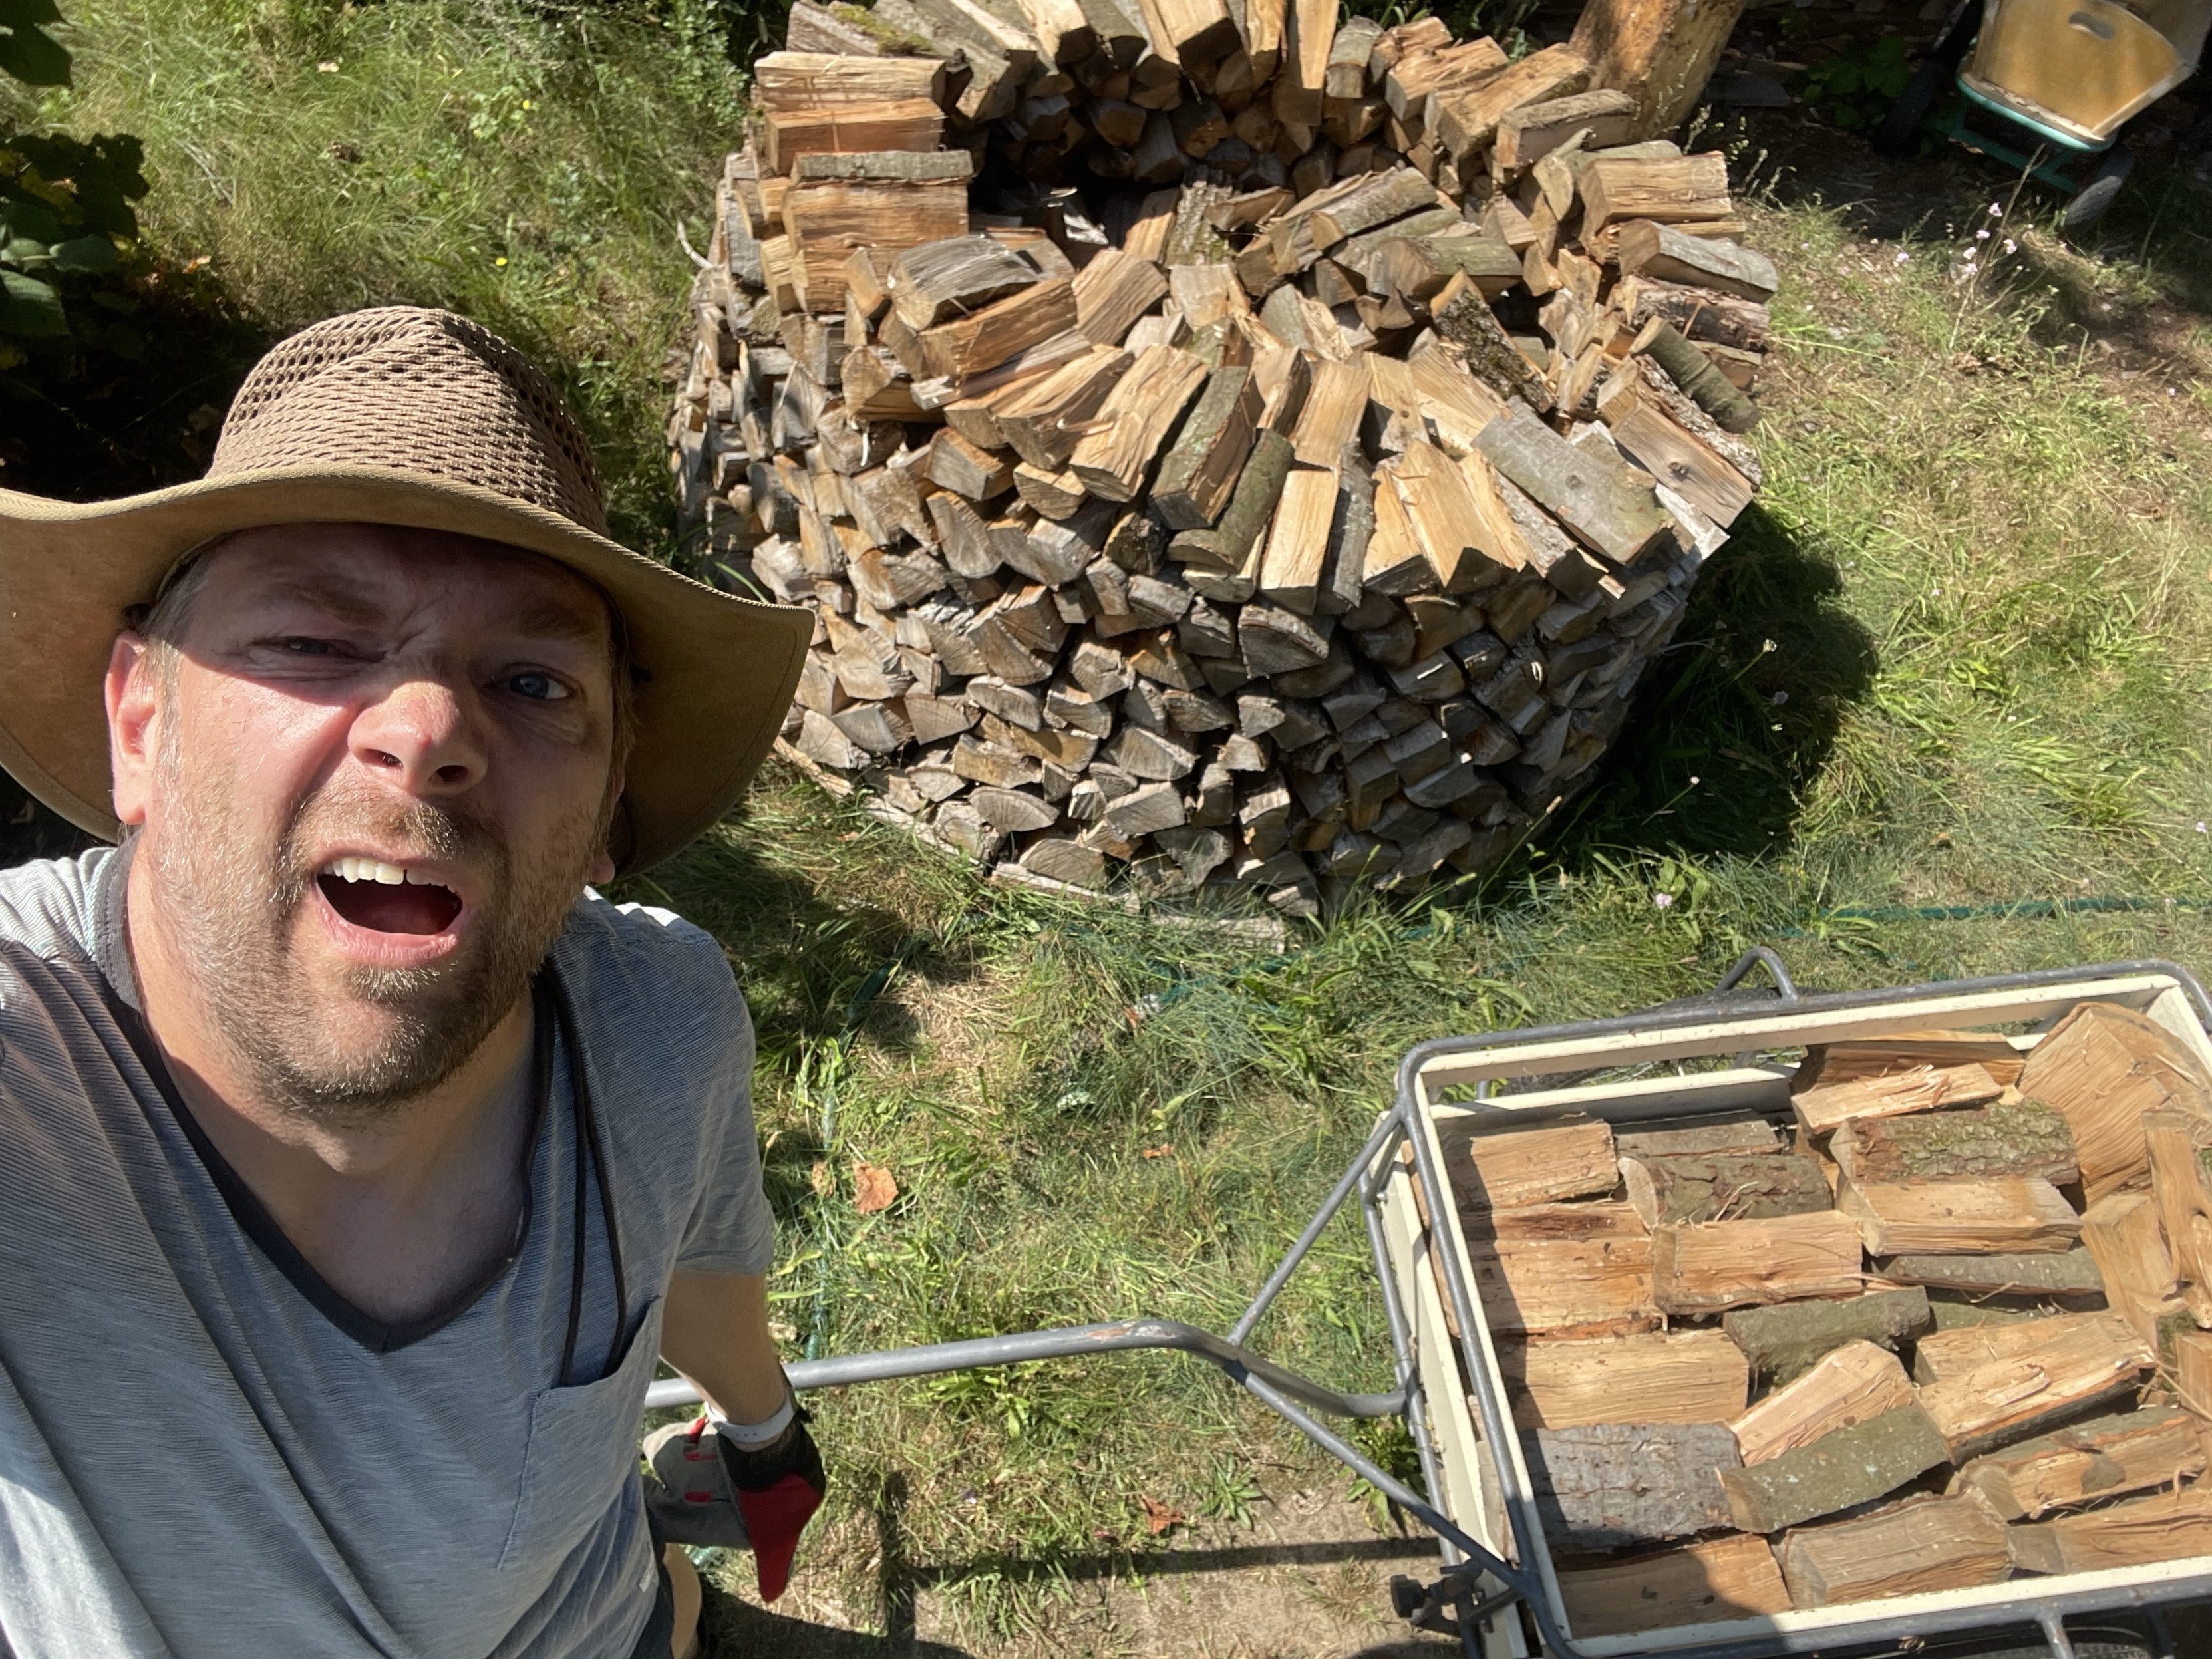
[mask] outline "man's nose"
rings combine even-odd
[[[479,781],[485,774],[489,757],[473,722],[466,695],[439,679],[419,678],[402,683],[356,716],[351,733],[351,750],[356,759],[393,784],[421,797],[457,795]]]

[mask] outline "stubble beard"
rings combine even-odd
[[[300,801],[267,854],[253,852],[225,790],[187,786],[179,757],[164,744],[161,781],[170,803],[153,869],[163,926],[193,975],[204,1010],[259,1100],[292,1116],[330,1128],[359,1128],[387,1121],[454,1074],[526,993],[580,893],[611,818],[612,802],[569,816],[544,854],[520,864],[496,823],[421,802],[398,810],[384,793],[331,786]],[[320,901],[306,847],[329,844],[335,831],[469,870],[482,884],[469,937],[448,959],[429,968],[383,969],[349,964],[317,974],[298,958],[307,908]]]

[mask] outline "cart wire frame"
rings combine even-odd
[[[1399,1066],[1395,1097],[1360,1151],[1225,1337],[1183,1322],[1148,1317],[792,1362],[785,1368],[793,1389],[801,1391],[1116,1352],[1169,1349],[1211,1363],[1439,1538],[1445,1571],[1434,1584],[1396,1582],[1397,1611],[1419,1626],[1455,1635],[1468,1659],[1481,1659],[1480,1627],[1519,1602],[1534,1622],[1545,1650],[1560,1659],[1589,1659],[1558,1624],[1538,1565],[1514,1567],[1315,1416],[1403,1419],[1413,1444],[1422,1482],[1431,1494],[1442,1492],[1438,1449],[1430,1431],[1412,1332],[1382,1226],[1382,1194],[1401,1147],[1409,1148],[1429,1213],[1444,1214],[1449,1188],[1416,1122],[1420,1071],[1443,1055],[1619,1035],[1649,1035],[1710,1021],[1717,1012],[1767,994],[1738,989],[1757,967],[1772,980],[1772,1006],[1809,1013],[2076,982],[2087,975],[2168,975],[2212,1030],[2212,999],[2190,970],[2164,960],[2143,959],[1853,992],[1802,994],[1775,951],[1755,946],[1738,959],[1711,993],[1616,1018],[1431,1040],[1411,1049]],[[1251,1352],[1245,1343],[1328,1224],[1355,1192],[1375,1262],[1394,1351],[1395,1387],[1387,1393],[1342,1393]],[[2122,1586],[2022,1595],[2017,1617],[1992,1621],[1987,1608],[1967,1608],[1863,1620],[1846,1632],[1808,1630],[1665,1649],[1666,1659],[1761,1659],[1893,1644],[1908,1650],[1939,1636],[1989,1634],[2033,1626],[2055,1659],[2077,1659],[2063,1621],[2069,1616],[2142,1611],[2157,1619],[2161,1605],[2212,1599],[2212,1571],[2148,1587]],[[1437,1251],[1485,1442],[1504,1446],[1512,1430],[1479,1350],[1477,1301],[1452,1250]],[[1508,1492],[1504,1508],[1520,1559],[1531,1564],[1547,1560],[1533,1503],[1525,1492]],[[692,1383],[678,1376],[649,1384],[647,1408],[682,1407],[702,1398]]]

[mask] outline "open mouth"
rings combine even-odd
[[[334,910],[349,923],[367,930],[396,934],[431,935],[445,932],[459,915],[464,905],[459,895],[421,872],[367,858],[344,857],[332,860],[317,877],[319,887]]]

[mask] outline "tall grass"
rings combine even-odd
[[[665,549],[672,521],[660,441],[663,357],[678,328],[690,269],[677,244],[678,216],[687,214],[695,246],[703,239],[714,179],[738,126],[740,72],[720,51],[719,15],[690,5],[659,15],[641,3],[537,7],[501,0],[403,0],[354,7],[305,0],[72,0],[64,36],[77,58],[76,87],[45,99],[47,118],[74,131],[130,131],[145,139],[152,192],[142,214],[151,237],[178,266],[200,258],[220,295],[269,335],[349,308],[393,302],[449,307],[480,319],[545,363],[576,404],[606,465],[618,533]],[[219,408],[228,386],[208,388]]]

